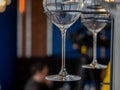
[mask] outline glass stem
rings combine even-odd
[[[95,64],[97,63],[97,33],[95,32],[93,32],[93,59],[92,63]]]
[[[62,66],[61,64],[61,70],[59,74],[63,76],[67,75],[65,64],[65,46],[66,36],[66,32],[67,30],[66,29],[62,29],[61,31],[62,37],[62,64],[61,62]]]

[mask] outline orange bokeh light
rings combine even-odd
[[[19,9],[20,13],[25,13],[26,9],[26,0],[19,0]]]

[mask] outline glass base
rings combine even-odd
[[[72,75],[67,75],[63,76],[58,74],[57,75],[53,75],[47,76],[46,77],[47,80],[56,81],[76,81],[81,79],[81,77],[80,76]]]
[[[85,65],[82,65],[82,68],[91,69],[106,69],[108,67],[106,65],[98,64],[89,64]]]

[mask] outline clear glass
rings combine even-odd
[[[66,33],[67,29],[80,17],[81,13],[79,12],[78,12],[81,8],[81,4],[80,0],[44,0],[43,3],[44,11],[45,13],[52,22],[54,24],[60,29],[62,37],[62,60],[61,69],[59,73],[55,75],[51,75],[46,77],[47,80],[58,81],[73,81],[80,80],[81,78],[80,76],[72,75],[68,74],[66,70],[65,63],[65,47]]]
[[[93,14],[95,13],[89,14],[91,13],[87,14],[82,14],[81,19],[82,23],[87,27],[90,32],[92,32],[93,36],[93,59],[91,63],[87,65],[82,65],[83,68],[94,69],[104,69],[108,67],[105,65],[99,64],[97,60],[97,34],[106,26],[108,21],[109,21],[109,13],[108,15],[107,10],[105,6],[102,2],[102,0],[84,0],[84,5],[83,9],[86,11],[92,11],[99,12],[103,11],[107,12],[103,14],[104,13],[100,14],[102,13],[96,14],[98,13]]]

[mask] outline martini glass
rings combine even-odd
[[[62,37],[62,60],[61,69],[59,73],[54,75],[46,76],[47,81],[48,80],[57,81],[74,81],[79,80],[82,78],[79,76],[67,74],[69,73],[66,71],[65,62],[65,46],[66,32],[69,27],[80,17],[81,13],[79,11],[81,8],[81,4],[80,0],[44,0],[43,3],[44,11],[45,13],[53,24],[54,24],[60,29]]]
[[[86,65],[82,65],[83,68],[94,69],[105,69],[108,67],[105,65],[99,64],[97,58],[97,34],[107,25],[109,18],[109,14],[108,14],[106,9],[106,5],[105,5],[101,2],[104,0],[84,0],[84,4],[85,4],[83,8],[85,11],[89,11],[93,12],[93,11],[96,13],[89,14],[91,13],[87,14],[82,14],[81,19],[82,23],[86,26],[89,31],[92,32],[93,36],[93,59],[91,63]],[[107,13],[101,13],[99,12],[104,12],[103,11]],[[98,12],[100,13],[97,13]]]
[[[83,68],[96,69],[105,69],[108,67],[105,65],[99,64],[97,58],[97,35],[106,25],[107,21],[101,20],[89,20],[87,19],[81,22],[87,27],[90,32],[92,32],[93,36],[93,59],[91,63],[91,64],[86,65],[82,65]]]

